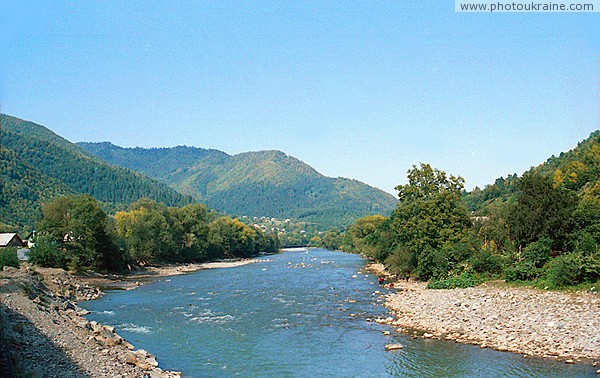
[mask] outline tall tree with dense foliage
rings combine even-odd
[[[173,236],[171,228],[166,216],[167,208],[163,205],[147,199],[143,199],[132,204],[129,211],[122,211],[115,214],[116,223],[116,227],[119,237],[125,241],[126,247],[129,254],[137,263],[144,264],[151,263],[157,260],[169,260],[169,255],[173,248]]]
[[[97,200],[87,195],[58,197],[42,206],[42,216],[37,226],[40,238],[40,248],[55,248],[58,258],[53,259],[53,264],[60,264],[70,268],[80,270],[95,267],[101,268],[113,265],[115,261],[108,261],[118,256],[110,234],[108,230],[108,217],[101,208]],[[34,262],[37,251],[34,250]]]
[[[399,201],[398,205],[391,215],[390,220],[390,227],[394,238],[392,255],[403,255],[409,259],[394,257],[389,261],[400,262],[407,265],[402,267],[395,267],[414,272],[421,279],[439,278],[444,276],[451,267],[452,258],[451,254],[457,250],[453,247],[460,243],[466,236],[471,224],[465,207],[460,200],[464,182],[463,178],[459,176],[448,175],[444,172],[433,168],[428,164],[421,164],[420,167],[413,166],[408,172],[409,184],[397,186]]]
[[[577,205],[577,198],[573,192],[561,186],[556,186],[554,181],[551,177],[533,172],[527,172],[521,179],[518,186],[520,190],[517,200],[510,212],[508,221],[512,235],[517,245],[523,248],[527,245],[536,241],[543,237],[553,240],[552,248],[563,251],[567,249],[567,238],[571,231],[572,215]]]
[[[177,207],[169,208],[173,218],[177,220],[177,224],[180,229],[175,241],[180,245],[182,258],[186,261],[200,261],[207,258],[209,226],[209,222],[213,220],[214,216],[204,204],[191,204],[181,207]]]

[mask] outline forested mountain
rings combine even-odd
[[[0,139],[2,160],[0,174],[1,223],[19,227],[33,224],[39,211],[40,204],[58,195],[79,193],[88,194],[102,202],[107,210],[113,211],[126,208],[129,204],[143,197],[147,197],[167,205],[182,205],[194,202],[192,198],[181,194],[163,184],[130,170],[109,164],[74,144],[57,135],[43,126],[6,115],[1,115]]]
[[[484,189],[476,189],[469,193],[463,191],[464,180],[459,176],[449,175],[424,163],[408,171],[409,184],[399,186],[399,204],[389,217],[371,216],[358,219],[345,233],[329,232],[322,237],[313,238],[312,244],[361,253],[383,263],[393,272],[431,281],[429,288],[444,288],[473,286],[487,280],[503,279],[509,282],[522,281],[545,289],[570,287],[587,288],[595,292],[600,279],[600,133],[596,131],[572,150],[550,158],[544,163],[525,172],[520,177],[515,174],[500,178]]]
[[[551,177],[555,186],[563,186],[567,189],[576,192],[580,198],[600,195],[600,131],[595,131],[585,140],[579,143],[576,148],[567,152],[562,152],[558,157],[553,155],[542,164],[532,168],[524,173],[536,173]],[[469,211],[479,215],[487,215],[491,210],[500,206],[505,203],[510,203],[514,201],[518,192],[519,177],[515,174],[506,176],[508,178],[501,177],[483,189],[476,188],[472,191],[463,195],[463,199]]]
[[[297,219],[318,223],[326,227],[345,227],[359,217],[371,214],[390,214],[397,201],[392,195],[355,180],[325,177],[305,163],[280,151],[263,151],[242,153],[232,156],[220,151],[181,146],[172,148],[143,149],[139,148],[122,148],[105,142],[101,143],[79,143],[81,147],[107,161],[148,175],[164,182],[182,193],[190,195],[210,206],[233,215],[262,216]]]

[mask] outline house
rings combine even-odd
[[[0,233],[0,248],[7,247],[26,247],[26,243],[20,238],[18,234],[14,233]]]

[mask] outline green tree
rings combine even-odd
[[[209,212],[206,206],[202,204],[191,204],[179,208],[175,207],[169,208],[173,218],[177,220],[179,231],[175,236],[175,240],[178,241],[183,259],[187,261],[201,261],[207,259],[209,225],[209,221],[215,216]]]
[[[394,239],[393,244],[395,253],[408,254],[408,266],[399,269],[413,271],[422,279],[440,278],[447,273],[449,260],[442,250],[450,245],[460,243],[466,236],[471,224],[464,205],[461,201],[461,193],[465,180],[459,176],[447,176],[445,172],[433,168],[428,164],[421,164],[420,167],[413,166],[408,172],[409,184],[397,186],[399,201],[389,220]],[[405,262],[406,258],[396,260]]]
[[[129,255],[139,264],[143,265],[160,260],[169,260],[173,251],[173,239],[172,228],[165,215],[167,211],[165,206],[149,200],[143,200],[132,204],[129,211],[122,211],[115,214],[116,228],[118,235],[125,240]]]
[[[210,224],[208,237],[209,247],[209,256],[211,259],[226,258],[233,258],[237,257],[246,258],[257,254],[255,242],[257,238],[258,231],[245,225],[238,220],[227,217],[219,217]]]
[[[60,260],[69,268],[79,270],[103,266],[105,261],[104,256],[112,256],[115,247],[108,232],[108,218],[100,206],[98,201],[87,195],[59,197],[42,206],[42,217],[37,226],[40,235],[45,236],[54,243],[63,256]]]
[[[349,227],[346,233],[352,241],[346,244],[351,246],[352,251],[363,254],[375,260],[382,260],[380,244],[381,240],[381,228],[386,219],[383,215],[374,215],[362,217]]]
[[[573,212],[577,205],[577,199],[574,193],[560,186],[555,187],[553,178],[533,172],[527,172],[522,177],[519,184],[520,191],[516,203],[512,206],[508,219],[508,224],[513,237],[517,245],[523,247],[543,237],[553,239],[553,249],[566,251],[568,235],[571,231],[571,220]]]

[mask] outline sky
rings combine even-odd
[[[42,124],[72,142],[110,142],[123,147],[168,147],[183,145],[221,150],[230,154],[261,150],[280,150],[311,165],[325,176],[355,178],[396,195],[396,185],[407,183],[406,170],[422,162],[465,179],[465,188],[483,187],[499,177],[522,172],[572,148],[600,127],[600,13],[456,13],[453,1],[201,1],[9,1],[0,5],[0,112]]]

